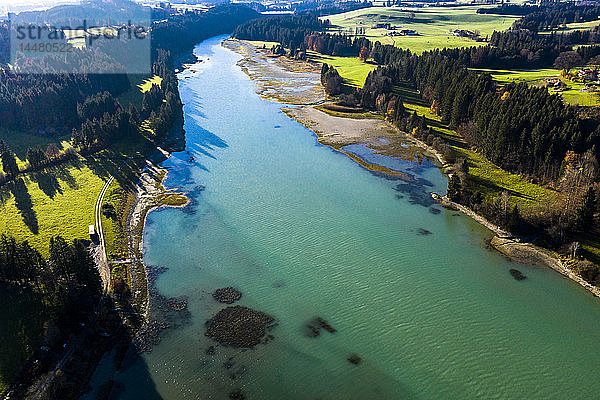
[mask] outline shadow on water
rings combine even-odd
[[[202,163],[201,157],[206,156],[216,161],[216,157],[212,154],[216,148],[223,149],[228,147],[227,142],[220,137],[200,126],[192,119],[186,121],[186,133],[193,141],[187,145],[187,151],[173,154],[169,161],[169,166],[178,173],[168,176],[171,178],[176,175],[176,182],[170,181],[170,184],[179,185],[191,184],[195,181],[192,177],[192,171],[189,167],[190,164],[207,172],[210,172],[207,166]]]
[[[135,382],[135,391],[127,391],[127,385],[121,382],[111,380],[102,385],[110,388],[109,393],[102,399],[111,400],[136,400],[140,399],[149,400],[163,400],[163,397],[157,392],[156,386],[150,373],[148,365],[140,354],[131,346],[121,367],[121,373],[133,377]],[[102,398],[97,395],[95,400]]]
[[[33,234],[38,234],[39,229],[37,217],[35,212],[33,209],[33,203],[23,178],[19,178],[8,184],[9,189],[15,199],[15,205],[21,214],[23,221]]]
[[[196,121],[191,120],[186,126],[187,131],[194,136],[193,149],[214,159],[215,157],[209,152],[216,147],[217,148],[223,149],[228,147],[228,143],[218,136],[198,125]]]

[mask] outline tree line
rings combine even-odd
[[[237,26],[233,32],[233,37],[240,39],[247,40],[277,42],[287,48],[295,50],[305,50],[305,37],[315,32],[323,32],[329,24],[328,20],[322,21],[313,14],[303,14],[299,15],[294,15],[274,16],[254,19]]]
[[[172,15],[166,21],[156,22],[151,30],[153,47],[163,49],[169,51],[174,56],[178,56],[188,51],[196,44],[208,38],[218,35],[232,32],[238,26],[247,21],[260,17],[259,13],[243,5],[229,4],[222,4],[211,8],[207,11],[201,14],[190,12],[178,15]]]
[[[576,23],[593,21],[597,20],[600,15],[600,7],[596,5],[591,6],[585,5],[581,6],[568,3],[557,3],[552,5],[538,7],[538,10],[528,13],[513,23],[513,29],[526,29],[532,31],[544,31],[553,30],[570,23]]]
[[[559,175],[564,156],[570,150],[581,153],[591,150],[597,158],[597,145],[600,139],[599,121],[595,118],[584,118],[572,107],[564,104],[559,96],[548,93],[547,89],[532,87],[523,83],[506,85],[499,89],[489,74],[469,71],[460,60],[447,57],[447,53],[440,51],[432,51],[419,56],[407,55],[403,60],[380,67],[369,74],[360,93],[360,103],[367,109],[386,109],[386,104],[395,100],[395,87],[407,84],[418,91],[445,123],[455,130],[459,125],[472,121],[476,129],[465,138],[498,165],[510,171],[534,175],[544,179],[556,179]]]
[[[476,13],[483,14],[522,16],[512,24],[514,30],[524,29],[535,32],[553,30],[564,27],[569,23],[589,22],[597,20],[600,15],[600,8],[596,5],[580,5],[569,3],[557,3],[541,6],[510,4],[504,4],[495,8],[479,8]]]

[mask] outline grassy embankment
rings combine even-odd
[[[0,233],[14,237],[20,241],[25,240],[47,257],[50,237],[60,235],[68,240],[88,239],[88,225],[94,224],[94,213],[96,200],[108,177],[122,167],[109,189],[105,201],[116,206],[118,218],[108,220],[104,217],[103,223],[109,259],[127,258],[126,233],[123,229],[124,220],[133,204],[133,193],[127,190],[136,174],[139,164],[144,158],[142,151],[152,147],[150,142],[140,134],[140,137],[115,144],[108,150],[50,167],[40,171],[23,174],[17,179],[0,187]],[[42,319],[37,309],[29,309],[26,304],[21,302],[18,311],[6,292],[4,297],[8,302],[0,310],[10,320],[22,328],[17,335],[14,330],[4,329],[0,334],[0,340],[3,344],[0,356],[0,388],[0,394],[4,391],[41,341],[42,329],[33,322]],[[41,136],[24,133],[1,131],[0,136],[16,154],[21,167],[25,166],[25,154],[28,147],[44,147],[53,143],[63,150],[70,146],[68,136]],[[132,103],[139,107],[142,99],[142,91],[149,90],[151,83],[160,84],[160,77],[147,78],[136,76],[131,78],[133,87],[118,99],[125,106]],[[113,274],[121,273],[118,267]]]
[[[451,35],[450,31],[457,29],[479,31],[481,38],[492,34],[494,30],[505,30],[518,18],[510,16],[476,14],[478,9],[486,6],[475,6],[418,8],[414,7],[372,7],[324,17],[320,19],[328,19],[332,25],[330,32],[354,33],[355,28],[365,28],[365,37],[373,41],[379,41],[383,44],[393,44],[399,47],[408,48],[415,53],[419,54],[425,51],[440,48],[454,48],[484,45],[485,43]],[[374,30],[375,23],[389,23],[402,29],[412,29],[420,34],[417,36],[386,36],[387,30],[380,28]]]

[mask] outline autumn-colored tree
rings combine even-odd
[[[359,54],[359,58],[364,62],[368,59],[369,55],[369,51],[368,47],[364,46],[360,49]]]

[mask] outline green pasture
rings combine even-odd
[[[310,51],[306,53],[311,61],[326,63],[335,67],[348,85],[356,87],[362,87],[367,77],[368,73],[377,67],[377,65],[364,62],[357,57],[340,57],[323,55],[315,52]]]
[[[523,82],[540,87],[545,85],[546,78],[558,78],[566,85],[566,89],[558,90],[549,87],[549,93],[560,94],[566,103],[573,105],[588,106],[596,106],[600,104],[600,97],[598,92],[594,91],[590,88],[586,89],[586,84],[568,79],[560,77],[560,71],[549,68],[544,69],[512,70],[486,69],[473,69],[475,70],[490,73],[495,80],[500,83]]]
[[[407,48],[417,54],[437,48],[450,48],[476,46],[484,44],[467,38],[456,37],[450,34],[451,30],[458,29],[476,31],[484,38],[491,33],[509,28],[516,18],[511,16],[505,16],[477,14],[476,10],[484,6],[478,5],[476,6],[444,7],[372,7],[324,17],[321,19],[328,19],[332,25],[329,31],[354,34],[356,28],[365,28],[365,36],[374,41],[379,41],[383,44],[393,44],[399,47]],[[379,28],[374,30],[375,23],[388,23],[401,29],[414,29],[420,36],[386,36],[387,30]]]

